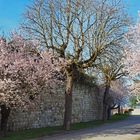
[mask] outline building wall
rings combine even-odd
[[[136,108],[135,108],[133,112],[132,110],[132,115],[140,115],[140,102],[139,104],[137,104]]]
[[[54,126],[61,125],[63,124],[64,110],[64,90],[65,90],[64,86],[58,88],[53,92],[47,91],[46,93],[42,98],[42,104],[35,107],[35,109],[31,111],[23,112],[17,111],[13,113],[11,113],[8,123],[8,129],[13,131],[34,128],[38,128],[50,126]],[[98,120],[102,118],[102,93],[99,89],[98,87],[91,85],[93,86],[83,83],[76,83],[78,82],[74,83],[73,92],[73,102],[72,109],[73,107],[72,114],[72,123],[79,122],[83,122],[95,120]]]

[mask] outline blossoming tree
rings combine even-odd
[[[126,55],[125,64],[126,67],[125,68],[129,73],[129,81],[133,81],[128,83],[130,83],[129,85],[129,89],[133,95],[140,95],[140,54],[139,56],[140,52],[140,19],[139,17],[138,20],[136,24],[130,27],[127,34],[126,35],[126,39],[127,43],[125,44],[127,44],[125,50]],[[140,13],[139,16],[140,17]]]
[[[51,52],[42,52],[37,49],[38,45],[38,44],[33,41],[28,41],[24,40],[21,36],[15,35],[14,34],[10,40],[11,41],[5,41],[7,40],[1,38],[0,41],[0,98],[1,120],[1,131],[5,131],[6,129],[8,118],[10,114],[10,111],[17,108],[27,109],[33,104],[34,100],[38,101],[39,94],[41,94],[46,87],[50,87],[52,88],[57,85],[61,83],[61,80],[62,74],[60,74],[59,64],[61,64],[61,62],[53,56]]]

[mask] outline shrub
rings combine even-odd
[[[128,114],[130,112],[126,110],[124,113],[124,114]]]

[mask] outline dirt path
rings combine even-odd
[[[136,140],[137,137],[140,137],[140,116],[131,116],[126,120],[110,124],[106,124],[102,126],[95,128],[86,129],[82,130],[72,131],[64,134],[60,134],[46,137],[38,139],[36,140]]]

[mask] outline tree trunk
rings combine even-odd
[[[73,74],[69,73],[67,75],[66,89],[65,92],[65,107],[64,120],[64,124],[63,125],[65,130],[70,130],[71,119],[72,113],[72,94],[73,80]]]
[[[109,93],[110,86],[106,85],[106,86],[103,99],[103,111],[102,120],[105,121],[107,120],[107,116],[108,108],[107,100],[107,96]]]
[[[1,123],[0,128],[4,135],[5,135],[7,128],[7,124],[10,113],[10,108],[8,108],[4,105],[1,105]]]
[[[111,108],[112,107],[108,106],[107,115],[107,120],[110,120],[111,116]]]
[[[118,105],[118,114],[121,114],[121,107],[122,106]]]

